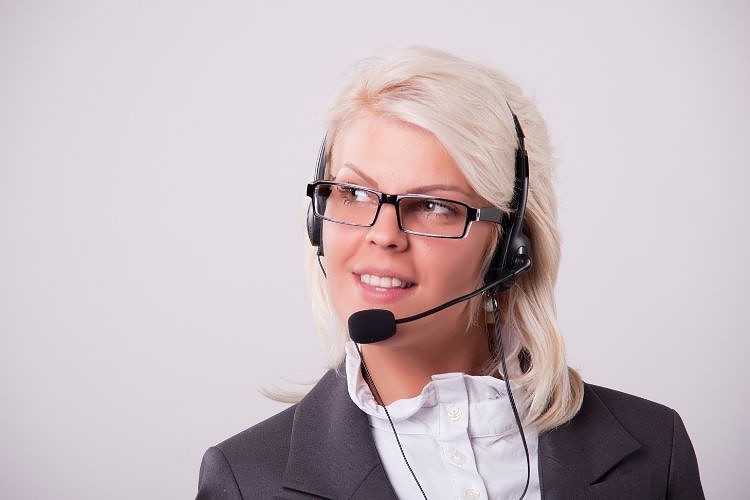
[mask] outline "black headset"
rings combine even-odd
[[[505,214],[501,223],[502,236],[495,250],[484,278],[486,284],[498,280],[500,276],[510,271],[518,264],[517,260],[521,257],[530,258],[530,240],[524,231],[523,227],[528,191],[528,182],[529,170],[528,157],[524,141],[525,137],[517,116],[511,111],[513,117],[518,143],[515,155],[515,178],[513,198],[511,204],[511,212]],[[307,213],[307,231],[311,244],[316,247],[318,257],[324,255],[322,235],[323,219],[316,215],[311,201]],[[314,181],[324,180],[327,161],[326,150],[327,146],[325,136],[320,147],[315,172]],[[513,281],[507,281],[497,288],[497,292],[506,290],[512,286]]]
[[[317,254],[319,258],[324,255],[322,235],[323,223],[323,219],[315,214],[312,201],[312,198],[309,206],[308,206],[306,223],[308,236],[312,245],[317,248]],[[314,181],[324,180],[327,161],[326,149],[327,147],[327,137],[324,136],[319,151],[314,177]]]

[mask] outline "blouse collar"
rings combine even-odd
[[[387,406],[391,418],[394,422],[408,420],[423,408],[430,408],[442,403],[452,403],[452,399],[462,397],[455,390],[457,381],[464,382],[458,386],[466,388],[463,397],[468,397],[470,404],[489,400],[506,399],[507,392],[504,380],[489,376],[468,375],[460,372],[431,375],[431,380],[416,397],[396,400]],[[382,406],[378,405],[361,372],[361,357],[353,341],[348,341],[345,347],[346,358],[345,363],[348,390],[350,398],[360,409],[371,417],[386,420],[387,416]],[[528,410],[530,399],[520,385],[512,381],[510,383],[516,405],[522,421]]]

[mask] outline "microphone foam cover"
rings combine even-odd
[[[392,312],[387,310],[373,309],[359,311],[351,315],[348,320],[348,328],[350,337],[354,342],[362,344],[368,344],[385,340],[393,336],[396,332],[396,321]]]

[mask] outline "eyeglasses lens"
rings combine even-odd
[[[346,224],[368,226],[373,223],[378,210],[379,202],[378,196],[374,193],[355,186],[339,185],[318,185],[315,194],[315,205],[316,211],[323,219]]]
[[[403,228],[408,231],[419,234],[446,237],[459,237],[463,235],[467,219],[467,207],[458,203],[436,198],[406,197],[399,200],[399,209]]]

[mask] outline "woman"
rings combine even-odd
[[[679,415],[664,406],[586,383],[567,365],[556,321],[553,294],[559,258],[555,202],[550,180],[550,149],[544,122],[516,85],[496,71],[434,50],[414,48],[359,64],[332,106],[315,181],[307,188],[312,200],[308,223],[311,240],[308,275],[316,322],[330,350],[332,368],[300,403],[208,450],[202,463],[198,498],[703,498],[695,455]],[[458,298],[462,300],[418,319],[393,325],[393,317],[404,319]],[[388,312],[360,313],[374,309]]]

